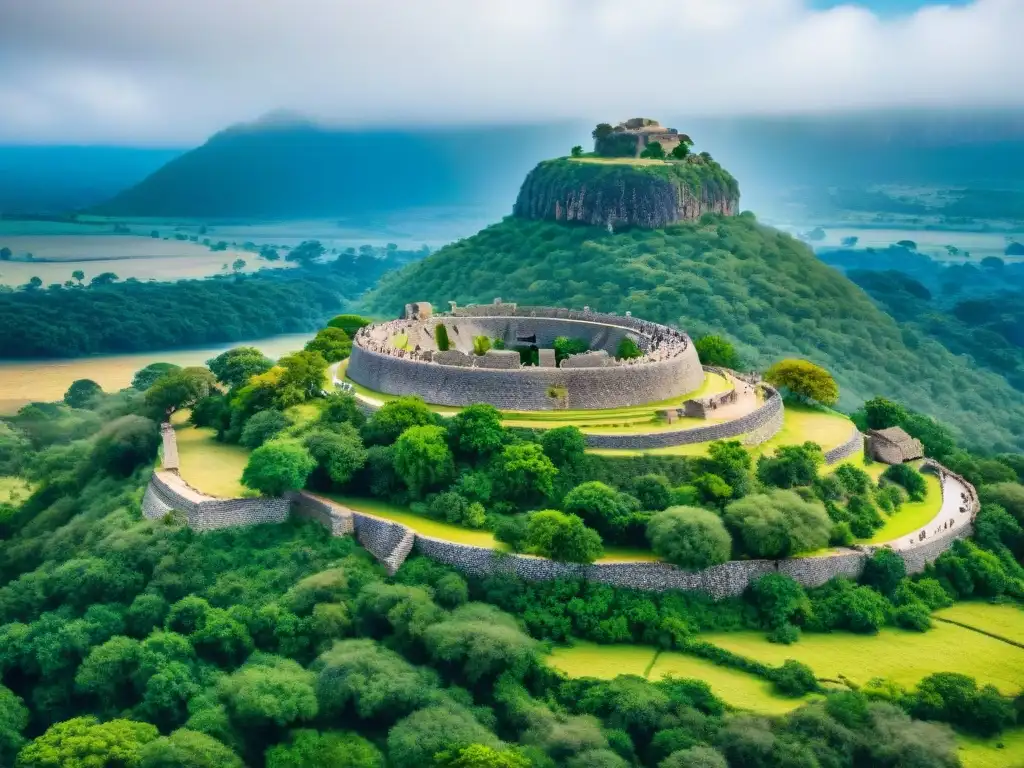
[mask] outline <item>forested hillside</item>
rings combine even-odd
[[[613,234],[601,229],[509,218],[384,278],[365,303],[369,310],[385,315],[397,313],[405,302],[424,299],[444,308],[447,302],[489,302],[496,296],[519,303],[579,307],[587,305],[604,311],[625,312],[682,327],[693,334],[725,333],[737,343],[748,366],[763,368],[782,356],[803,356],[833,371],[841,385],[841,405],[851,409],[879,393],[896,398],[953,425],[972,446],[1004,451],[1024,444],[1024,396],[999,376],[976,369],[969,360],[954,355],[938,343],[897,324],[842,274],[820,262],[805,245],[775,230],[759,225],[749,213],[736,217],[706,217],[700,222],[656,230],[637,229]]]

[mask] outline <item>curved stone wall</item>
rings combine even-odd
[[[594,368],[552,368],[528,367],[513,371],[442,365],[388,355],[353,346],[346,373],[353,381],[374,391],[400,395],[418,395],[431,404],[462,407],[478,403],[489,403],[502,410],[551,410],[557,407],[572,409],[604,409],[646,404],[680,396],[701,386],[704,374],[693,346],[677,357],[655,363]],[[552,395],[551,388],[561,388],[565,393],[564,399]]]
[[[863,453],[864,447],[864,437],[855,426],[853,432],[848,440],[844,444],[825,452],[825,462],[829,465],[834,464],[848,457],[857,453]]]
[[[460,407],[486,402],[504,410],[601,409],[640,405],[681,396],[702,386],[704,374],[695,349],[688,337],[669,327],[628,317],[548,308],[523,307],[501,303],[487,306],[487,313],[454,309],[452,314],[432,316],[429,320],[405,320],[369,326],[356,335],[346,374],[355,382],[374,391],[395,395],[418,395],[431,404]],[[509,348],[523,343],[549,349],[558,336],[586,339],[591,348],[610,353],[608,357],[596,355],[557,367],[526,366],[507,369],[465,354],[472,350],[473,338],[480,335],[502,339]],[[635,341],[646,356],[630,361],[614,361],[613,356],[621,340],[628,337]],[[449,351],[436,352],[432,332],[438,323],[446,326],[451,346]],[[405,333],[411,351],[390,348],[390,338]]]
[[[189,528],[200,531],[229,527],[283,522],[289,518],[290,500],[282,498],[252,498],[218,499],[203,495],[191,488],[177,475],[170,471],[158,470],[153,475],[143,499],[143,515],[151,519],[161,518],[171,509],[185,514]]]
[[[606,434],[588,433],[584,435],[588,447],[596,448],[641,450],[707,442],[744,436],[744,444],[756,445],[771,438],[782,428],[784,413],[783,400],[776,390],[763,384],[765,394],[765,402],[749,414],[727,422],[682,430],[670,430],[633,434]]]

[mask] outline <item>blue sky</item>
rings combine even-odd
[[[1020,70],[1020,46],[1024,36],[1024,0],[849,0],[505,0],[27,0],[0,0],[0,142],[164,144],[174,146],[197,142],[228,125],[283,109],[346,125],[529,122],[584,119],[619,120],[632,116],[790,114],[917,108],[964,110],[1024,105],[1024,91],[1010,74]]]

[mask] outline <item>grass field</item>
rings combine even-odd
[[[289,334],[252,341],[242,341],[208,347],[148,352],[135,354],[27,361],[0,361],[0,415],[11,415],[28,402],[61,400],[68,387],[75,379],[88,378],[94,380],[107,392],[116,391],[129,385],[135,372],[153,362],[162,361],[184,366],[198,365],[230,348],[238,346],[255,346],[272,358],[301,349],[313,334]]]
[[[1024,727],[1019,727],[1004,732],[1000,736],[989,739],[983,739],[957,734],[958,754],[963,768],[1021,768],[1024,764]]]
[[[135,235],[112,234],[86,235],[21,235],[4,237],[3,245],[12,249],[17,259],[31,253],[35,261],[8,261],[0,264],[0,284],[18,286],[27,283],[31,277],[37,276],[47,285],[71,280],[72,271],[81,270],[85,275],[85,283],[103,272],[112,272],[122,279],[132,278],[168,281],[189,278],[199,278],[232,271],[231,265],[237,258],[247,263],[243,271],[249,272],[268,267],[278,268],[294,266],[284,260],[273,263],[257,258],[257,254],[234,249],[214,253],[204,244]]]
[[[773,694],[769,683],[753,675],[715,665],[702,659],[673,652],[657,653],[656,649],[641,645],[600,645],[578,640],[572,647],[556,647],[548,659],[550,665],[572,677],[594,677],[602,679],[612,679],[619,675],[636,675],[655,680],[671,675],[678,678],[698,679],[707,682],[716,695],[731,706],[766,714],[783,714],[805,703],[808,699],[790,699]]]
[[[942,484],[937,476],[929,472],[923,474],[925,484],[928,488],[928,492],[923,501],[907,501],[894,513],[885,519],[885,525],[878,529],[870,539],[856,539],[859,544],[878,544],[895,539],[918,529],[938,514],[942,506]],[[886,517],[884,511],[881,517]]]
[[[28,497],[31,493],[31,487],[28,482],[19,477],[13,476],[0,476],[0,503],[19,503]]]
[[[958,626],[937,622],[924,634],[884,627],[875,637],[845,633],[825,634],[805,633],[797,644],[790,646],[769,643],[762,632],[713,633],[702,635],[702,639],[741,655],[777,666],[790,657],[809,665],[818,677],[835,679],[842,674],[860,685],[875,677],[886,677],[910,688],[930,673],[941,671],[957,672],[972,676],[981,684],[992,684],[1005,694],[1018,694],[1024,687],[1024,650]]]
[[[962,602],[934,613],[936,617],[954,621],[967,626],[1024,644],[1024,609],[1015,604],[992,604],[980,602]]]
[[[581,157],[575,158],[571,157],[566,158],[574,162],[613,165],[667,165],[666,161],[660,159],[646,158],[622,157]]]
[[[185,424],[177,424],[175,428],[179,455],[179,474],[189,485],[206,494],[226,498],[240,497],[246,489],[241,483],[241,476],[248,460],[249,452],[240,446],[216,442],[214,430],[206,428],[197,429]]]

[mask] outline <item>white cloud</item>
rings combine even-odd
[[[791,113],[883,107],[976,107],[1024,104],[1020,42],[1024,34],[1023,0],[977,0],[965,6],[930,6],[910,15],[882,19],[856,4],[812,12],[802,0],[437,0],[33,0],[0,0],[0,141],[97,141],[147,143],[191,143],[226,125],[282,107],[343,123],[528,121],[582,118],[618,119],[629,115]]]

